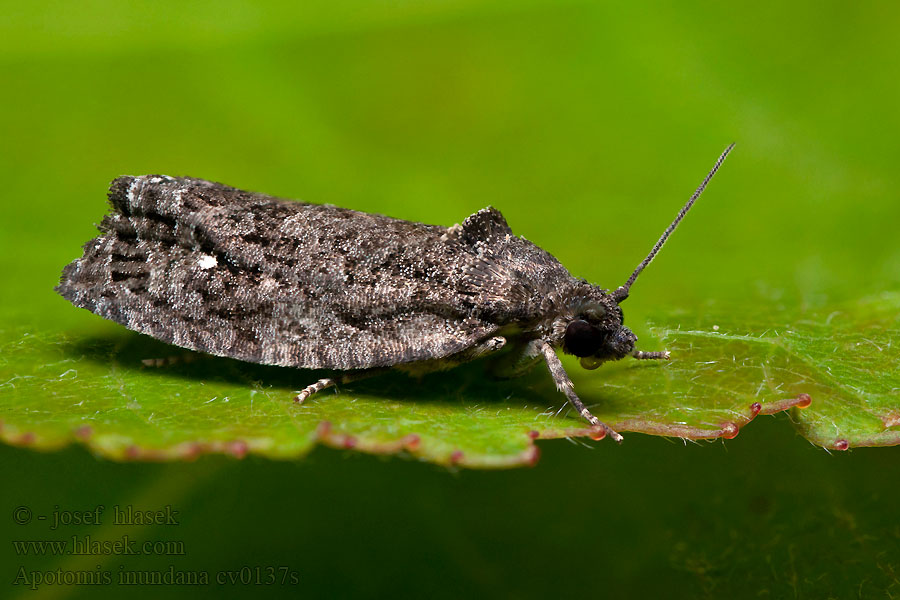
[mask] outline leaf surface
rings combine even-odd
[[[204,452],[226,452],[240,457],[249,452],[277,459],[305,455],[316,443],[374,453],[402,453],[432,462],[477,467],[502,467],[534,463],[539,455],[534,439],[591,437],[592,431],[570,412],[543,368],[513,382],[490,380],[479,363],[416,380],[393,374],[314,395],[302,405],[292,402],[296,391],[325,373],[252,365],[183,351],[103,322],[93,337],[22,328],[3,330],[0,396],[3,408],[2,438],[10,443],[52,449],[76,440],[109,458],[162,460],[193,457]],[[618,430],[696,439],[730,438],[757,416],[792,408],[799,431],[814,443],[830,449],[897,444],[900,439],[900,379],[897,372],[898,352],[891,339],[897,335],[900,294],[889,294],[788,319],[779,313],[752,316],[748,311],[703,310],[702,315],[676,312],[655,320],[648,329],[655,338],[640,345],[661,344],[672,352],[673,360],[663,363],[623,361],[592,372],[582,371],[573,360],[565,362],[580,394],[600,418]],[[155,358],[166,364],[155,367],[144,365]]]

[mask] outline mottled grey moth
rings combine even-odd
[[[551,254],[513,233],[500,212],[490,206],[447,228],[329,206],[289,201],[194,178],[151,175],[119,177],[112,182],[108,197],[112,207],[99,226],[102,235],[86,243],[83,256],[65,267],[57,291],[70,302],[141,333],[184,348],[256,363],[343,372],[308,386],[297,395],[298,402],[325,388],[394,367],[416,373],[445,369],[482,357],[493,357],[493,371],[502,376],[519,375],[543,359],[557,387],[576,410],[602,434],[621,441],[621,436],[596,418],[579,399],[556,351],[576,355],[586,370],[628,356],[640,359],[669,358],[668,352],[644,352],[635,349],[636,336],[624,326],[621,305],[638,275],[652,260],[726,158],[733,145],[724,150],[712,170],[624,285],[609,291],[572,276]]]

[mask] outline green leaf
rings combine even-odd
[[[417,381],[395,374],[347,386],[337,393],[322,392],[300,406],[292,401],[295,391],[321,375],[308,371],[267,367],[196,355],[105,324],[96,338],[51,334],[32,329],[7,330],[3,334],[1,401],[4,407],[2,436],[11,443],[51,449],[79,439],[98,453],[112,458],[168,459],[193,457],[202,452],[254,453],[279,459],[305,455],[316,443],[374,453],[403,453],[433,462],[478,467],[500,467],[534,463],[539,455],[533,439],[591,436],[592,431],[569,411],[542,369],[519,381],[489,381],[478,363]],[[900,294],[887,295],[787,319],[779,312],[704,309],[698,315],[674,313],[650,329],[674,355],[668,363],[623,362],[585,373],[572,361],[567,362],[579,392],[600,418],[618,430],[697,439],[730,438],[758,414],[769,414],[798,405],[811,405],[794,413],[801,434],[827,448],[897,444],[900,439],[900,380],[897,373],[898,351],[891,338],[897,335]],[[174,364],[148,368],[144,363],[159,358]]]
[[[900,445],[900,348],[892,343],[900,333],[900,293],[885,293],[876,297],[798,313],[776,306],[766,312],[767,305],[759,303],[754,310],[725,311],[723,306],[704,311],[700,317],[682,316],[677,327],[654,327],[654,331],[671,343],[674,352],[685,358],[694,354],[697,348],[716,348],[712,360],[708,350],[701,350],[697,361],[690,367],[694,372],[693,385],[688,392],[674,391],[689,405],[689,394],[714,395],[717,390],[735,388],[745,395],[808,396],[810,407],[792,412],[799,431],[813,443],[829,449],[846,450],[851,447]]]

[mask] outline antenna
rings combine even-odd
[[[646,258],[642,261],[624,284],[611,293],[612,298],[618,303],[628,298],[630,288],[641,272],[653,259],[701,194],[735,145],[731,143],[719,157],[711,171],[706,176],[703,181],[687,202],[681,209],[674,221],[670,224],[656,243]]]

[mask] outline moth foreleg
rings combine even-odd
[[[603,429],[613,439],[618,442],[622,441],[623,437],[592,414],[574,392],[574,385],[565,370],[553,346],[547,342],[542,342],[541,349],[551,374],[556,384],[558,390],[565,394],[570,404],[592,425]]]
[[[670,354],[668,351],[648,352],[638,351],[640,350],[634,350],[631,355],[633,358],[643,360],[653,359],[657,359],[670,360]]]

